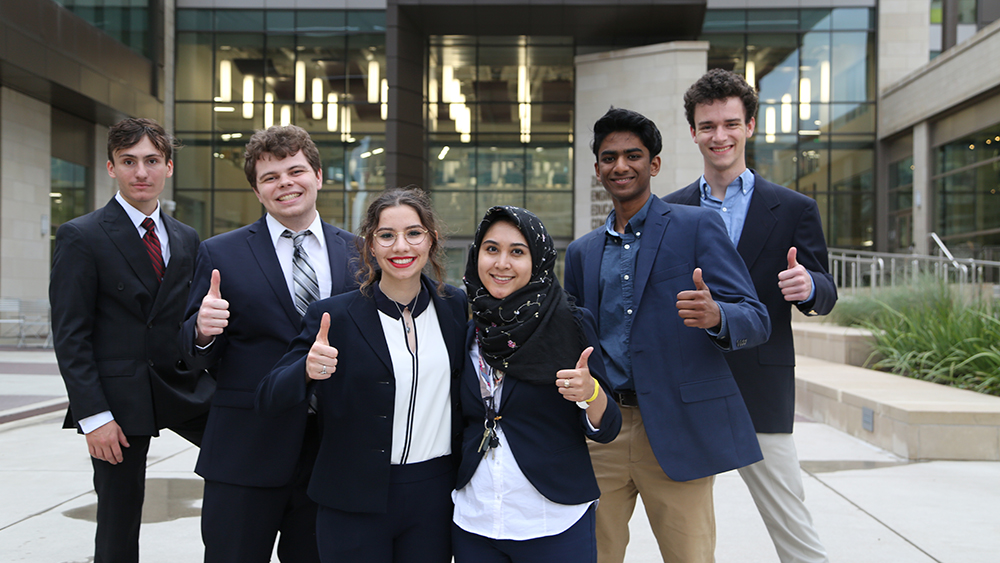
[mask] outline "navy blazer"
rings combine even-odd
[[[590,433],[586,420],[586,412],[560,394],[554,383],[542,385],[527,383],[511,377],[504,378],[498,415],[504,417],[499,421],[518,466],[532,485],[546,498],[560,504],[580,504],[597,499],[600,495],[586,443],[586,436],[600,443],[610,443],[619,433],[623,419],[618,406],[611,397],[593,317],[586,309],[578,309],[587,340],[595,348],[587,363],[592,375],[597,378],[609,397],[607,407],[596,433]],[[462,453],[456,489],[460,489],[468,484],[484,456],[478,450],[483,436],[486,407],[480,391],[478,373],[469,353],[475,332],[471,321],[466,339],[466,368],[462,374],[461,401],[463,422]]]
[[[812,198],[765,180],[754,171],[754,189],[737,250],[748,268],[759,298],[766,305],[772,324],[770,340],[753,350],[737,351],[726,356],[758,433],[791,433],[793,428],[795,395],[794,372],[794,345],[790,323],[793,304],[785,300],[778,286],[777,274],[787,268],[787,254],[790,247],[797,247],[797,261],[811,273],[816,293],[812,300],[795,306],[807,316],[824,315],[831,311],[837,300],[836,287],[827,267],[828,262],[827,249],[817,204]],[[664,197],[664,201],[700,207],[701,198],[699,181]]]
[[[293,479],[305,432],[307,410],[305,406],[274,420],[264,420],[253,411],[254,395],[258,384],[285,352],[289,343],[300,332],[301,318],[295,308],[264,217],[254,223],[211,238],[202,243],[196,262],[193,286],[187,304],[186,321],[181,328],[180,340],[191,364],[210,369],[216,374],[218,388],[213,399],[196,471],[206,479],[243,486],[274,487],[286,485]],[[220,270],[220,294],[230,305],[229,326],[216,339],[205,354],[195,351],[194,342],[198,309],[209,288],[213,269]],[[354,258],[357,254],[353,235],[324,222],[323,226],[332,279],[331,296],[356,288]]]
[[[202,416],[207,410],[215,385],[208,374],[185,363],[176,340],[176,328],[183,318],[183,305],[187,300],[198,242],[197,232],[162,212],[160,217],[169,237],[170,258],[162,282],[158,281],[145,246],[129,216],[114,197],[105,207],[61,225],[57,231],[49,289],[55,354],[67,388],[70,405],[64,426],[73,429],[81,419],[109,410],[126,436],[156,436],[159,430]]]
[[[634,382],[645,428],[653,451],[664,472],[674,481],[687,481],[735,469],[762,459],[750,418],[722,350],[751,348],[766,341],[771,330],[766,310],[758,300],[749,275],[727,235],[722,219],[714,211],[668,204],[654,197],[646,219],[636,263],[633,325],[628,336]],[[577,298],[579,305],[594,310],[599,309],[599,281],[606,234],[603,226],[569,244],[565,262],[566,289]],[[730,338],[727,343],[714,340],[705,330],[684,326],[675,306],[678,292],[694,289],[692,275],[694,268],[702,268],[703,278],[720,308],[725,312]]]
[[[390,354],[374,299],[355,291],[312,303],[303,320],[302,331],[290,344],[288,351],[260,383],[256,396],[256,409],[265,417],[280,417],[290,410],[305,410],[310,393],[316,393],[322,438],[308,489],[309,498],[324,506],[348,512],[383,513],[387,511],[395,389],[395,380]],[[464,365],[463,342],[467,317],[467,302],[464,292],[446,285],[446,297],[438,295],[433,281],[423,275],[423,283],[432,296],[443,338],[448,350],[452,376],[451,396],[453,405],[452,426],[457,429],[457,382]],[[324,312],[330,313],[329,343],[339,350],[337,369],[328,380],[308,381],[305,370],[306,355],[314,342]],[[457,436],[453,431],[452,441],[454,450]]]

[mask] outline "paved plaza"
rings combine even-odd
[[[998,563],[1000,554],[1000,462],[929,461],[909,462],[822,424],[800,418],[794,434],[801,459],[807,499],[819,533],[834,563]],[[65,391],[51,351],[0,351],[0,485],[0,562],[79,563],[92,561],[96,496],[92,490],[90,462],[82,436],[60,428],[64,410],[24,416],[53,408],[65,401]],[[198,449],[168,431],[150,446],[146,499],[141,537],[142,560],[146,563],[199,562],[202,558],[199,522],[202,482],[193,471]],[[775,563],[779,561],[748,493],[736,471],[718,476],[715,488],[718,536],[717,561],[721,563]],[[632,538],[626,560],[630,563],[653,563],[661,560],[640,504],[631,523]]]

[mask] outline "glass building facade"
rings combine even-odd
[[[177,49],[175,133],[186,146],[176,154],[174,182],[177,218],[197,229],[203,239],[256,221],[264,211],[243,173],[243,149],[252,132],[276,124],[295,124],[309,131],[318,147],[323,165],[323,185],[318,198],[318,210],[325,221],[353,231],[359,226],[370,194],[384,189],[385,51],[385,15],[383,11],[307,10],[177,10]]]
[[[747,145],[748,165],[770,180],[815,198],[819,205],[829,247],[860,248],[873,246],[875,190],[874,184],[876,83],[876,22],[873,9],[866,8],[755,10],[708,10],[701,39],[710,42],[708,68],[722,68],[743,74],[759,90],[760,106],[756,120],[756,132]]]
[[[152,45],[150,11],[150,0],[54,0],[59,4],[138,53],[151,59]]]
[[[934,227],[948,247],[958,254],[994,260],[998,258],[996,251],[1000,246],[1000,123],[935,148],[932,180],[933,192],[936,196]]]

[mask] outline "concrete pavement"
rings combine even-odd
[[[1000,563],[1000,462],[933,461],[912,463],[827,426],[803,419],[797,423],[795,437],[802,465],[808,506],[832,561],[859,563]],[[65,400],[65,391],[54,369],[52,351],[0,351],[0,419],[20,418],[0,426],[0,561],[49,563],[92,562],[95,504],[89,459],[84,440],[73,432],[60,429],[63,410],[22,418],[17,414]],[[199,522],[202,482],[192,471],[198,450],[169,431],[151,443],[147,476],[147,493],[141,537],[141,558],[146,563],[200,562],[202,555]],[[737,472],[719,475],[715,489],[718,535],[717,562],[774,563],[778,560],[759,515]],[[627,556],[628,563],[660,562],[658,551],[640,503],[630,525],[632,538]]]

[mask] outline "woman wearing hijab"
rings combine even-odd
[[[454,498],[453,549],[456,563],[596,561],[595,504],[600,494],[585,439],[608,443],[618,435],[622,415],[608,395],[593,317],[588,311],[576,308],[553,275],[557,252],[544,226],[534,214],[515,206],[491,207],[478,227],[464,277],[473,317],[467,337],[469,367],[463,372],[460,390],[463,423],[462,456]]]
[[[274,416],[315,396],[322,436],[308,489],[309,496],[319,504],[315,526],[320,558],[325,563],[448,563],[451,559],[451,493],[455,479],[453,416],[457,417],[455,388],[465,363],[466,302],[460,290],[444,284],[437,227],[427,194],[417,189],[395,189],[384,192],[370,205],[358,237],[362,262],[361,289],[312,303],[305,314],[302,332],[290,345],[289,350],[257,388],[256,407],[264,416]],[[422,273],[426,264],[434,270],[437,281]]]

